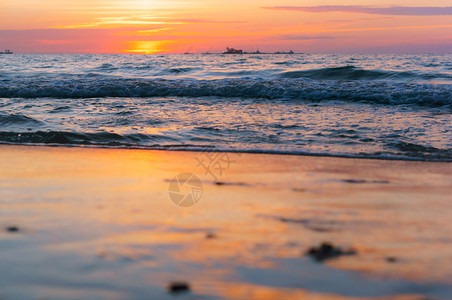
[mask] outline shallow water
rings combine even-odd
[[[17,55],[0,57],[0,142],[11,143],[137,147],[161,149],[220,150],[279,153],[452,161],[452,57],[448,55],[317,55],[304,54],[284,55],[211,55]]]
[[[390,300],[452,299],[452,270],[447,262],[452,259],[451,240],[450,164],[429,162],[366,160],[341,158],[224,153],[234,161],[216,182],[197,165],[197,161],[205,152],[186,152],[10,146],[0,145],[0,265],[0,298],[5,300],[42,299],[221,299],[235,300],[306,299],[352,300],[357,298]],[[196,206],[181,208],[171,201],[168,192],[170,180],[180,172],[195,173],[203,183],[203,194]],[[343,249],[353,249],[357,253],[317,262],[305,254],[309,248],[327,241]],[[188,282],[191,291],[178,294],[169,293],[166,286],[173,281]],[[16,225],[17,231],[5,230]]]

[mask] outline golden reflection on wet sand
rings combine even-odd
[[[212,299],[348,299],[356,297],[370,297],[381,299],[420,299],[424,292],[409,294],[409,287],[402,294],[384,284],[379,294],[330,276],[359,276],[363,286],[394,281],[402,287],[406,284],[439,285],[443,291],[432,295],[451,295],[452,273],[447,262],[452,261],[451,231],[452,205],[449,200],[452,169],[450,163],[414,162],[229,153],[233,162],[228,170],[224,171],[217,184],[196,163],[197,152],[178,152],[106,149],[0,146],[0,227],[15,225],[21,229],[17,234],[0,230],[0,261],[9,274],[0,285],[0,296],[37,295],[54,298],[76,296],[81,298],[138,299],[150,294],[159,299],[174,297],[165,290],[169,282],[180,280],[190,282],[192,294]],[[168,197],[168,181],[181,172],[192,172],[201,179],[204,189],[201,201],[191,208],[178,208]],[[316,263],[304,255],[308,249],[326,241],[346,249],[353,248],[358,254]],[[85,292],[76,291],[79,286],[90,286]],[[320,284],[315,283],[314,276],[320,276]]]

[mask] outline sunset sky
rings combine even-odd
[[[317,0],[153,0],[0,0],[0,49],[10,49],[19,53],[182,53],[191,48],[191,52],[221,52],[227,46],[240,48],[246,51],[284,51],[334,53],[422,53],[426,52],[441,53],[452,53],[452,0],[432,0],[428,1],[410,0],[345,0],[341,1]]]

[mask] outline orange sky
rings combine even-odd
[[[452,4],[450,0],[411,1],[401,0],[342,1],[320,0],[168,0],[39,0],[0,0],[0,49],[10,48],[17,53],[181,53],[191,48],[191,52],[222,52],[226,46],[241,48],[247,51],[283,51],[336,53],[441,52],[452,52]]]

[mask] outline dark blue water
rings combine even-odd
[[[0,143],[125,147],[163,149],[208,150],[261,152],[448,161],[452,160],[452,55],[310,55],[306,54],[286,55],[213,55],[0,55]]]

